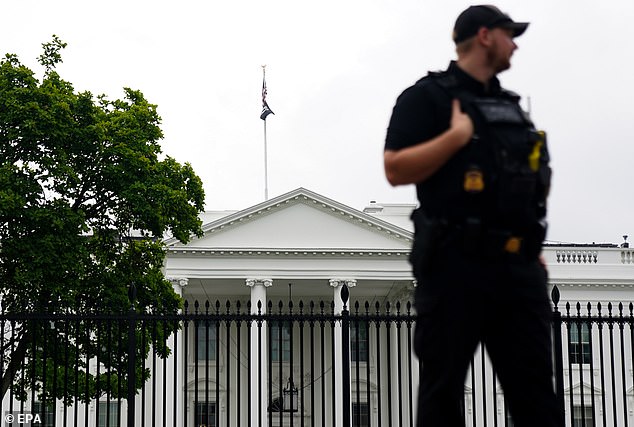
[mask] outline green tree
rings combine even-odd
[[[95,97],[89,92],[75,92],[72,84],[62,79],[56,70],[65,44],[55,35],[38,60],[45,69],[41,80],[14,55],[8,54],[0,61],[0,304],[4,316],[25,313],[46,313],[69,316],[127,312],[130,308],[128,293],[132,282],[136,287],[135,311],[140,314],[175,314],[183,303],[162,274],[165,252],[162,242],[165,235],[171,235],[183,242],[202,233],[198,213],[203,210],[204,196],[201,181],[189,164],[180,164],[170,157],[161,156],[159,141],[162,137],[156,106],[149,103],[139,91],[125,88],[125,98],[112,101],[103,95]],[[89,322],[36,322],[20,319],[2,323],[2,397],[10,389],[20,398],[25,398],[32,383],[41,399],[62,398],[62,393],[72,396],[76,384],[81,391],[77,399],[88,400],[107,393],[114,397],[126,390],[127,326],[113,322],[106,335],[93,333]],[[136,332],[137,342],[146,344],[137,348],[137,390],[151,373],[141,366],[152,344],[162,358],[171,352],[165,343],[174,324],[153,328],[150,323],[139,322]],[[107,381],[96,378],[87,367],[86,359],[96,358],[112,374]]]

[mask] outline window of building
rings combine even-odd
[[[216,406],[215,402],[196,402],[195,407],[195,418],[194,427],[216,427]]]
[[[270,330],[271,349],[270,347],[271,357],[271,361],[276,362],[281,361],[285,362],[290,361],[291,351],[291,335],[292,331],[290,322],[271,322],[269,332]]]
[[[42,402],[37,401],[33,403],[32,410],[32,415],[39,415],[41,422],[38,426],[45,427],[53,427],[55,423],[55,405],[52,403],[47,403],[43,409]]]
[[[367,427],[370,425],[369,420],[369,403],[362,403],[352,402],[352,427]]]
[[[217,331],[215,322],[209,322],[201,321],[197,327],[197,333],[196,337],[197,347],[197,360],[202,361],[215,361],[216,357],[216,351]]]
[[[367,322],[359,321],[361,322],[352,322],[350,326],[350,341],[351,343],[350,348],[351,360],[358,362],[367,362],[369,353],[368,326]]]
[[[582,322],[580,330],[577,323],[571,323],[569,334],[569,355],[571,363],[582,364],[589,364],[591,360],[590,332],[587,324],[583,323]]]
[[[572,427],[589,427],[594,426],[594,421],[592,415],[592,406],[586,405],[585,406],[575,405],[573,409],[573,422]]]
[[[119,404],[115,400],[110,402],[99,402],[99,408],[98,427],[115,427],[120,425],[119,418]]]

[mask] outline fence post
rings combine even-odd
[[[564,382],[563,365],[562,328],[562,320],[561,313],[558,309],[558,304],[560,300],[560,293],[556,285],[554,286],[551,292],[551,296],[554,306],[552,328],[553,326],[553,348],[556,394],[561,417],[560,421],[564,426],[565,414]]]
[[[351,387],[350,364],[350,322],[348,306],[349,291],[347,286],[345,283],[341,290],[341,296],[343,303],[343,309],[341,313],[342,319],[342,370],[343,388],[342,392],[343,404],[342,412],[343,416],[343,427],[350,427],[351,423]]]
[[[128,380],[127,401],[128,405],[127,418],[127,427],[134,427],[135,423],[135,408],[136,386],[136,313],[135,309],[136,291],[136,287],[134,283],[131,283],[129,290],[130,307],[128,313]]]

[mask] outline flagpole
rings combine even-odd
[[[266,100],[267,91],[266,87],[265,72],[266,65],[262,65],[263,74],[262,93],[262,112],[260,116],[264,123],[263,125],[264,131],[264,191],[265,201],[268,200],[268,165],[267,134],[266,118],[271,114],[275,114],[271,110]]]
[[[268,168],[267,163],[268,165],[267,156],[267,132],[266,119],[264,119],[264,174],[264,189],[265,201],[269,200],[268,199]]]
[[[263,120],[264,124],[263,123],[264,135],[264,191],[265,201],[269,200],[268,199],[268,172],[267,149],[267,136],[266,115]],[[262,65],[263,75],[263,104],[265,101],[266,92],[265,77],[265,73],[266,65]]]

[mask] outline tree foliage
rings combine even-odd
[[[165,252],[161,242],[167,233],[184,242],[201,233],[198,213],[203,210],[204,196],[201,181],[190,166],[161,155],[159,141],[162,137],[156,106],[149,103],[140,91],[125,88],[125,98],[114,100],[84,92],[76,92],[71,83],[62,79],[56,70],[65,44],[55,36],[50,43],[44,43],[39,62],[45,68],[41,80],[14,55],[8,54],[0,61],[0,302],[3,314],[38,313],[77,315],[126,312],[130,307],[128,291],[132,282],[137,287],[135,312],[146,314],[172,314],[178,312],[182,302],[162,273]],[[31,321],[14,322],[11,329],[3,322],[2,395],[14,384],[15,393],[24,395],[26,386],[34,383],[44,397],[60,397],[53,384],[53,377],[67,381],[82,381],[81,390],[88,389],[93,398],[107,392],[114,395],[117,389],[125,388],[125,368],[111,384],[100,383],[86,366],[87,359],[99,356],[104,367],[117,371],[128,358],[118,346],[119,355],[103,354],[104,342],[98,343],[96,334],[87,331],[88,323],[76,322],[66,326],[50,321],[45,329]],[[139,342],[149,343],[137,349],[139,369],[137,388],[149,374],[140,367],[152,343],[162,357],[166,357],[170,350],[164,344],[173,327],[152,328],[144,324],[135,331]],[[114,326],[109,333],[111,339],[125,347],[128,331]],[[43,343],[64,343],[57,352],[51,344],[43,358]],[[70,367],[79,374],[65,378]]]

